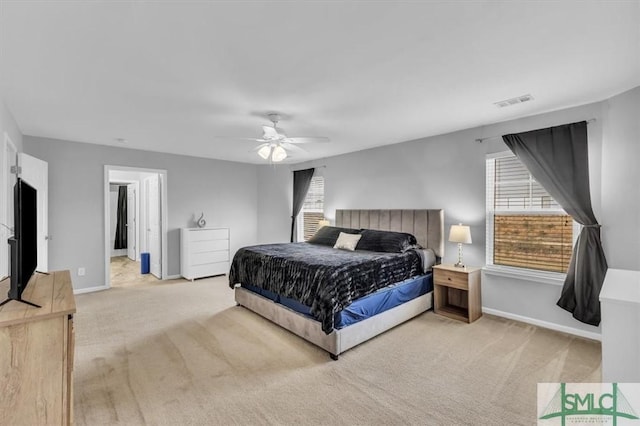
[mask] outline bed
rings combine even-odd
[[[443,211],[438,209],[416,210],[336,210],[335,229],[365,234],[360,243],[365,249],[349,252],[324,245],[308,243],[294,243],[246,247],[239,250],[234,257],[229,275],[230,285],[234,289],[236,303],[262,316],[327,351],[334,360],[343,352],[432,308],[432,272],[423,270],[424,253],[432,253],[431,263],[439,263],[444,253],[444,228]],[[395,236],[410,234],[415,247],[402,240],[403,249],[394,254],[378,252],[378,245],[364,247],[374,237],[393,235],[393,244],[397,244]]]

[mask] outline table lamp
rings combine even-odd
[[[462,244],[471,244],[472,242],[470,231],[470,227],[463,225],[461,223],[457,225],[452,225],[450,229],[449,240],[451,242],[458,243],[458,262],[453,266],[464,268],[465,266],[462,261]]]

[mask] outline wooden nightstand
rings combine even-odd
[[[452,265],[441,265],[433,265],[434,301],[434,309],[435,313],[470,323],[478,319],[482,314],[481,291],[481,268],[477,267],[471,267],[459,268]]]

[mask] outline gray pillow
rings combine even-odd
[[[412,248],[418,247],[416,238],[411,234],[398,232],[363,229],[361,231],[362,236],[356,248],[358,250],[363,250],[381,252],[398,253],[402,253]]]
[[[329,226],[324,226],[317,231],[316,234],[307,241],[309,243],[329,246],[333,247],[335,244],[341,232],[349,234],[360,234],[360,230],[358,229],[345,228]]]
[[[426,273],[432,270],[432,266],[436,264],[437,259],[435,253],[432,249],[416,249],[415,251],[421,258],[423,266],[423,272]]]

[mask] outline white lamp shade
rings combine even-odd
[[[272,157],[272,161],[274,162],[278,162],[282,161],[287,158],[287,154],[285,149],[282,146],[278,145],[277,146],[273,148]]]
[[[267,160],[271,154],[271,146],[267,145],[264,146],[257,151],[258,155],[264,159]]]
[[[451,242],[467,244],[471,244],[472,242],[470,231],[470,227],[460,224],[458,225],[452,225],[450,229],[449,240]]]

